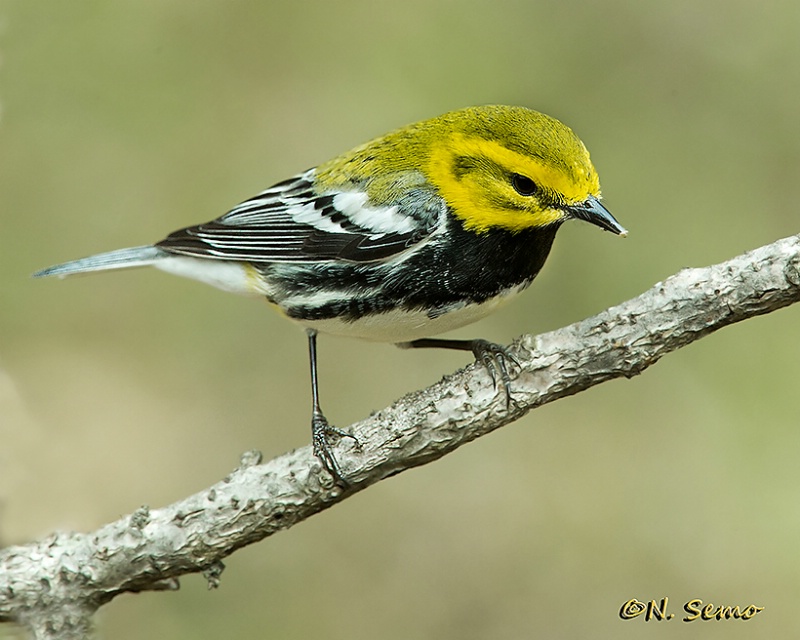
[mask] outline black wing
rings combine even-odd
[[[360,262],[383,260],[402,252],[425,239],[434,230],[445,209],[439,197],[423,189],[409,192],[405,200],[390,206],[370,206],[366,193],[357,190],[332,194],[318,194],[313,189],[313,169],[276,185],[239,205],[217,220],[175,231],[155,246],[173,253],[204,258],[253,262],[305,262],[325,260]]]

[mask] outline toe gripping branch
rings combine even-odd
[[[445,348],[472,352],[475,358],[487,371],[492,379],[496,392],[501,385],[505,396],[506,406],[509,409],[513,401],[510,387],[511,379],[509,370],[512,366],[519,369],[521,365],[514,355],[504,346],[481,339],[465,340],[455,340],[426,338],[399,344],[402,348]],[[330,440],[331,436],[336,439],[344,437],[350,438],[360,447],[360,442],[353,434],[330,425],[321,410],[319,400],[316,343],[316,331],[308,330],[312,396],[312,442],[314,455],[318,458],[337,484],[345,488],[349,485],[332,450]]]
[[[475,359],[483,365],[491,376],[495,389],[498,390],[498,378],[504,390],[507,409],[512,404],[512,396],[510,386],[511,380],[509,372],[509,364],[519,370],[521,365],[517,358],[505,346],[495,343],[480,339],[471,340],[472,349]]]
[[[314,455],[319,459],[323,466],[338,485],[344,488],[350,487],[350,483],[346,480],[339,464],[331,449],[329,438],[332,434],[336,438],[344,437],[351,438],[360,447],[360,442],[353,434],[330,425],[320,410],[315,410],[312,415],[312,445]]]
[[[361,443],[355,436],[348,432],[330,425],[320,408],[318,384],[316,341],[317,331],[309,330],[308,335],[309,355],[311,374],[312,400],[312,447],[314,455],[319,459],[323,466],[337,484],[344,488],[349,487],[349,483],[345,478],[340,466],[331,449],[329,437],[334,436],[335,438],[346,437],[353,439],[358,447]]]
[[[477,362],[481,363],[492,378],[495,390],[499,389],[498,381],[502,386],[506,400],[506,406],[510,407],[512,400],[512,396],[510,387],[511,379],[509,371],[510,366],[521,368],[520,363],[510,350],[502,345],[481,339],[465,340],[456,340],[428,338],[399,344],[404,348],[442,348],[466,351],[471,351]]]

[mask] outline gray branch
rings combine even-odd
[[[177,588],[179,575],[202,571],[213,588],[218,582],[223,559],[238,549],[288,527],[389,476],[432,461],[481,436],[515,420],[539,406],[576,393],[610,379],[637,375],[664,355],[725,326],[800,301],[800,236],[793,236],[708,268],[683,270],[634,299],[562,329],[538,336],[522,336],[511,348],[521,366],[512,375],[512,403],[495,390],[488,372],[475,364],[424,390],[409,394],[386,409],[350,427],[363,445],[358,449],[347,438],[339,442],[336,453],[352,485],[347,491],[335,486],[306,446],[262,464],[259,452],[245,454],[239,467],[216,485],[167,507],[151,510],[146,507],[90,533],[62,533],[25,545],[0,550],[0,621],[16,621],[28,627],[36,638],[81,638],[89,633],[93,613],[120,593]]]

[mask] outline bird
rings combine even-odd
[[[487,368],[497,387],[498,376],[509,400],[509,367],[519,363],[506,348],[484,339],[456,340],[433,337],[479,320],[525,290],[540,272],[559,228],[567,220],[582,220],[624,238],[628,233],[601,202],[599,178],[584,144],[568,126],[548,115],[520,106],[488,105],[464,108],[402,127],[272,186],[211,221],[177,230],[154,244],[106,252],[39,270],[33,277],[58,276],[148,265],[234,293],[262,297],[306,331],[311,375],[311,423],[313,452],[337,484],[349,486],[332,448],[340,437],[358,438],[332,425],[321,410],[317,369],[317,334],[335,334],[412,348],[436,347],[469,351]]]

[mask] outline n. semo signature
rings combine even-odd
[[[716,605],[712,603],[704,604],[701,599],[691,599],[682,606],[687,615],[682,618],[683,622],[738,619],[739,620],[750,620],[765,609],[753,604],[743,607],[737,606]],[[622,620],[629,620],[641,616],[647,621],[654,620],[672,620],[675,614],[668,611],[668,597],[664,597],[658,602],[654,600],[643,602],[636,599],[631,599],[624,603],[620,609],[619,615]]]

